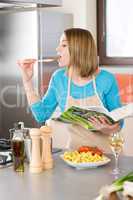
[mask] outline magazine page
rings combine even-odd
[[[85,109],[98,112],[101,113],[103,113],[107,115],[110,115],[110,112],[106,111],[108,110],[103,107],[99,106],[92,106],[90,107],[80,107],[81,109]]]
[[[125,118],[129,117],[133,117],[133,103],[128,104],[126,105],[116,109],[111,112],[110,113],[111,118],[115,121],[118,121]]]

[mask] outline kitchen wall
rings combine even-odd
[[[73,0],[75,1],[67,0],[63,0],[63,8],[64,12],[69,12],[73,13],[74,19],[74,27],[80,27],[89,29],[92,33],[96,40],[96,0]]]
[[[71,13],[73,14],[73,26],[76,27],[87,28],[91,31],[95,38],[96,40],[96,0],[72,0],[74,1],[68,0],[63,0],[63,4],[61,8],[52,8],[52,9],[60,11],[60,12]]]
[[[86,28],[87,26],[86,11],[86,5],[87,0],[82,0],[84,1],[78,0],[74,1],[76,2],[73,1],[73,2],[70,0],[63,0],[63,4],[62,11],[65,12],[71,12],[73,15],[74,21],[74,25],[75,27],[79,26],[77,27],[82,27]]]

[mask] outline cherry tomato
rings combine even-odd
[[[91,147],[87,146],[81,146],[80,148],[79,146],[78,152],[86,152],[91,151]]]
[[[83,152],[87,153],[85,152],[93,152],[91,153],[95,155],[96,154],[97,154],[101,156],[103,155],[102,149],[101,151],[98,147],[82,146],[80,147],[79,147],[78,151],[79,153]]]

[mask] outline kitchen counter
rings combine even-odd
[[[31,174],[27,165],[26,165],[24,173],[17,173],[13,171],[12,167],[0,169],[0,199],[7,200],[48,200],[93,200],[98,194],[99,189],[106,184],[110,184],[114,178],[110,172],[114,164],[113,160],[106,165],[98,168],[89,169],[85,170],[78,170],[67,165],[59,158],[59,153],[54,156],[54,168],[43,172],[39,174]],[[120,166],[123,171],[122,175],[126,174],[133,170],[133,157],[129,157],[121,156],[120,161]]]

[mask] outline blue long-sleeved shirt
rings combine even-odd
[[[66,73],[66,68],[61,68],[54,72],[51,78],[49,86],[47,91],[43,98],[39,101],[31,105],[31,109],[32,113],[37,121],[40,123],[44,122],[51,117],[51,116],[58,105],[62,113],[65,109],[66,101],[67,97],[68,81],[68,77]],[[111,111],[121,106],[120,98],[119,93],[118,86],[115,78],[113,74],[104,70],[101,70],[96,77],[96,86],[98,94],[105,107],[108,111]],[[82,86],[79,86],[75,84],[75,83],[71,81],[71,88],[70,93],[71,91],[71,96],[76,99],[89,97],[90,96],[94,95],[94,90],[92,80],[86,84]]]

